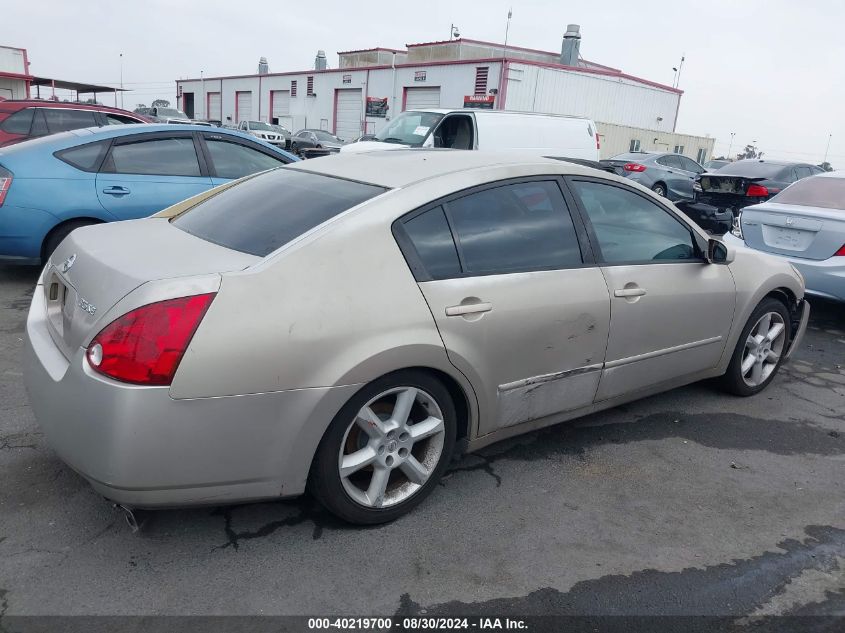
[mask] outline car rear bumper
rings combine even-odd
[[[46,234],[59,222],[55,216],[45,211],[13,205],[7,203],[0,207],[0,263],[39,264],[41,257],[41,247]]]
[[[215,398],[173,399],[167,387],[143,387],[116,382],[96,374],[87,363],[83,349],[79,349],[68,362],[50,337],[45,318],[43,292],[36,291],[27,321],[24,360],[25,382],[33,411],[47,439],[60,458],[89,481],[96,490],[108,498],[129,507],[155,507],[226,503],[302,494],[312,459],[326,426],[357,386],[309,389]]]
[[[789,262],[801,273],[805,280],[806,291],[808,295],[839,301],[845,301],[845,257],[832,257],[825,260],[811,260],[770,253],[766,254]],[[741,239],[728,232],[723,239],[728,244],[752,248]]]

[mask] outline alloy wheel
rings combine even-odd
[[[741,367],[742,380],[750,387],[756,387],[764,383],[771,375],[777,366],[784,348],[786,330],[786,326],[782,315],[776,312],[768,312],[761,317],[751,330],[746,340]]]
[[[344,490],[357,504],[372,508],[388,507],[403,502],[419,491],[435,470],[443,452],[445,433],[444,416],[434,397],[422,389],[411,387],[398,387],[383,392],[370,400],[359,411],[345,432],[338,458],[338,468]]]

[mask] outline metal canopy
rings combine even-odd
[[[75,91],[79,94],[113,92],[124,92],[129,90],[114,87],[75,82],[36,76],[30,82],[32,86],[45,86],[53,88],[71,90]]]

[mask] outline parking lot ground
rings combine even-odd
[[[118,512],[54,455],[34,421],[22,383],[21,358],[25,317],[36,271],[0,267],[0,578],[0,619],[29,614],[469,614],[782,614],[845,614],[845,307],[816,300],[808,334],[793,360],[764,393],[747,400],[725,395],[709,384],[697,384],[498,444],[457,461],[434,495],[411,514],[389,525],[366,529],[344,525],[331,518],[310,499],[229,507],[154,512],[139,533],[134,535]]]

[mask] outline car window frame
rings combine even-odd
[[[52,152],[54,157],[67,165],[79,171],[86,173],[98,174],[103,164],[110,153],[113,144],[114,138],[110,138],[84,142]],[[104,143],[106,148],[102,155],[91,169],[85,169],[64,159],[64,154],[88,145],[98,144],[96,143]],[[103,172],[106,173],[113,173],[111,172]]]
[[[679,159],[682,165],[685,165],[688,161],[693,167],[693,169],[686,169],[684,166],[683,170],[689,173],[695,173],[693,174],[703,173],[704,169],[701,165],[692,159],[686,156],[678,155]]]
[[[654,198],[623,183],[612,180],[588,176],[578,176],[571,175],[563,177],[564,183],[573,199],[575,207],[585,226],[591,248],[595,256],[597,264],[602,267],[631,266],[641,265],[696,264],[706,263],[707,244],[704,239],[693,227],[691,223],[687,221],[660,200]],[[653,204],[663,211],[687,230],[690,235],[696,257],[691,259],[658,259],[636,260],[621,262],[611,262],[606,260],[601,250],[601,246],[589,215],[580,198],[575,193],[574,189],[570,184],[574,182],[591,182],[603,185],[612,186],[640,197]]]
[[[98,173],[114,175],[163,177],[180,178],[209,178],[210,174],[203,149],[200,145],[196,132],[175,130],[171,131],[142,132],[114,137],[98,168]],[[114,148],[118,146],[147,141],[160,140],[173,138],[192,138],[201,174],[193,175],[153,174],[147,173],[137,174],[113,171],[102,171]]]
[[[598,264],[582,216],[575,206],[576,201],[566,186],[562,175],[551,173],[496,180],[457,191],[429,202],[398,217],[391,224],[391,231],[416,281],[421,282],[518,274],[558,270],[572,270],[586,268],[595,268]],[[581,253],[582,264],[567,266],[532,267],[523,270],[519,269],[503,271],[467,271],[461,245],[452,221],[448,207],[449,203],[473,194],[510,185],[526,184],[534,182],[548,182],[557,184],[564,202],[564,211],[569,214],[575,231],[576,240]],[[404,226],[406,222],[438,207],[442,207],[456,251],[461,272],[455,275],[435,278],[429,273]]]
[[[43,119],[46,126],[47,136],[67,131],[71,131],[79,129],[85,129],[91,127],[103,127],[101,119],[97,110],[74,107],[52,107],[48,105],[38,107],[42,112]],[[90,114],[94,122],[94,125],[85,125],[80,127],[70,128],[66,130],[59,130],[54,132],[51,128],[49,117],[47,115],[48,111],[79,112]]]
[[[261,145],[239,136],[223,134],[217,131],[204,131],[192,133],[195,135],[195,141],[201,149],[203,155],[203,159],[210,177],[215,178],[225,178],[227,177],[217,175],[216,167],[214,164],[211,152],[206,144],[206,137],[215,137],[221,140],[243,146],[257,151],[269,157],[278,159],[281,163],[279,167],[290,164],[294,162],[283,155],[274,153]],[[227,178],[230,181],[235,179]]]

